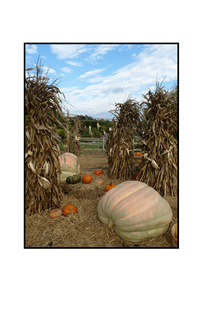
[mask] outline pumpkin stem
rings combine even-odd
[[[110,218],[108,225],[109,228],[112,228],[114,224],[113,220],[111,219]]]

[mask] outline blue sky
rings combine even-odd
[[[163,84],[166,90],[172,89],[177,83],[177,45],[167,44],[27,44],[25,54],[26,69],[36,64],[39,55],[45,72],[49,69],[49,76],[51,80],[58,79],[58,86],[65,95],[66,99],[63,103],[64,108],[68,108],[71,114],[78,114],[94,116],[106,118],[112,118],[112,116],[108,111],[113,110],[116,103],[121,103],[125,101],[129,95],[139,102],[143,101],[142,94],[146,94],[148,89],[154,90],[156,83],[156,76],[160,83],[164,78]]]

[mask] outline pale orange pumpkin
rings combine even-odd
[[[170,206],[166,200],[162,198],[158,192],[144,183],[137,181],[127,181],[118,185],[103,196],[98,205],[98,216],[101,222],[108,225],[109,227],[113,227],[114,231],[121,237],[126,240],[132,242],[138,242],[143,241],[151,237],[156,237],[166,232],[172,219],[172,212]]]
[[[77,213],[77,209],[74,205],[70,204],[67,204],[63,209],[62,211],[64,215],[66,215],[70,213],[75,213],[73,214]]]
[[[59,209],[54,209],[49,212],[49,217],[52,219],[57,218],[63,214],[61,213],[63,213],[61,209],[57,208]]]
[[[61,174],[59,175],[59,179],[60,183],[62,183],[66,181],[67,177],[75,175],[80,174],[80,166],[78,162],[78,157],[75,155],[71,153],[65,152],[67,153],[64,153],[58,157],[61,170]]]
[[[87,183],[85,184],[91,183],[92,179],[92,177],[89,173],[88,175],[84,175],[82,178],[83,183]]]
[[[95,175],[99,175],[104,173],[102,169],[96,169],[94,172]]]
[[[101,179],[95,179],[95,181],[94,182],[99,184],[100,185],[101,185],[105,182]]]

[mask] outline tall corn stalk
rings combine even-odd
[[[177,141],[176,136],[178,121],[178,113],[177,100],[175,95],[170,95],[169,92],[164,90],[162,86],[157,83],[155,92],[153,93],[149,90],[147,94],[142,96],[147,100],[141,104],[146,105],[145,112],[145,118],[146,130],[141,140],[143,143],[143,150],[144,156],[140,165],[139,175],[136,179],[146,183],[158,191],[162,195],[170,194],[174,197],[177,193],[177,172],[178,168],[177,159],[178,159],[177,152]]]
[[[60,153],[59,145],[60,137],[57,131],[56,123],[63,127],[63,125],[56,119],[57,112],[62,115],[62,110],[60,106],[61,100],[60,96],[61,92],[54,83],[48,84],[49,79],[46,73],[43,76],[41,66],[37,65],[36,68],[36,73],[33,77],[29,76],[25,76],[25,107],[29,118],[25,124],[25,210],[27,215],[34,213],[39,213],[44,210],[48,209],[55,206],[60,206],[61,194],[61,190],[59,184],[58,175],[61,171],[58,157]]]
[[[80,121],[78,116],[74,116],[76,117],[73,117],[74,124],[73,131],[72,136],[73,134],[73,139],[72,143],[73,147],[73,153],[76,155],[80,149],[80,144],[79,142],[81,138],[80,133],[81,129],[82,131],[81,121]]]
[[[113,122],[114,124],[112,128],[109,132],[108,139],[106,143],[106,151],[108,158],[108,163],[109,167],[108,171],[108,175],[111,179],[114,178],[123,178],[128,179],[134,177],[134,157],[133,144],[134,124],[139,131],[141,126],[140,117],[140,108],[137,102],[133,99],[129,99],[124,103],[115,103],[116,109],[111,111],[110,112],[114,115]]]
[[[68,115],[64,117],[66,125],[67,132],[66,137],[65,143],[66,145],[66,152],[73,153],[76,155],[80,149],[80,145],[79,142],[81,137],[80,134],[81,129],[82,131],[81,122],[78,116],[72,117],[70,119],[69,113],[66,114]],[[73,125],[71,127],[70,121],[71,121]],[[73,151],[72,149],[73,147]]]

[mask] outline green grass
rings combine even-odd
[[[90,149],[95,149],[93,150],[99,149],[103,149],[103,145],[102,144],[96,145],[98,144],[88,145],[82,145],[81,143],[80,148],[81,146],[81,150]],[[105,144],[104,147],[106,147]]]
[[[65,151],[64,147],[64,143],[60,143],[59,146],[59,147],[61,151]]]
[[[80,144],[81,150],[91,149],[94,150],[101,150],[103,149],[103,145],[101,142],[100,144],[96,144],[88,145]],[[61,143],[59,144],[60,150],[64,152],[65,151],[64,144],[65,143]],[[138,149],[137,145],[133,146]],[[104,144],[104,148],[106,148],[106,144]],[[134,142],[137,143],[137,141]],[[141,148],[140,146],[139,148]]]
[[[84,145],[80,144],[81,150],[91,149],[94,150],[99,150],[103,149],[103,146],[102,144],[96,144],[88,145]],[[61,143],[59,144],[60,150],[64,152],[65,151],[64,144],[65,143]],[[72,151],[73,150],[73,146],[71,146]],[[106,147],[106,145],[104,145],[105,149]]]

